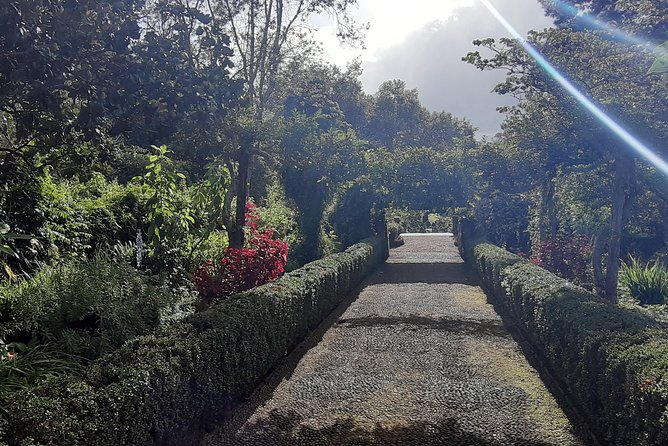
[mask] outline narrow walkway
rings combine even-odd
[[[387,264],[368,279],[360,293],[343,314],[334,315],[333,325],[306,343],[303,358],[299,352],[281,368],[238,414],[226,428],[209,436],[203,443],[208,446],[235,445],[440,445],[459,446],[482,445],[565,446],[582,444],[573,433],[569,422],[524,356],[481,290],[468,275],[450,236],[409,237],[404,246],[392,250]]]

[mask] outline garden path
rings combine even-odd
[[[406,244],[393,250],[386,264],[365,281],[356,293],[346,302],[268,378],[266,382],[235,414],[231,420],[203,441],[206,446],[241,445],[436,445],[463,446],[478,445],[567,446],[581,445],[571,424],[545,386],[460,258],[449,235],[405,236]]]

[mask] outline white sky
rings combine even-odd
[[[382,50],[401,44],[414,32],[434,22],[442,22],[451,17],[454,10],[459,7],[471,6],[476,0],[358,0],[358,6],[351,9],[352,16],[360,23],[369,23],[370,27],[366,34],[364,49],[341,45],[336,35],[336,26],[329,17],[320,17],[313,20],[318,28],[316,35],[317,39],[323,42],[324,58],[344,68],[346,63],[358,57],[364,62],[374,62],[378,60],[379,54]]]
[[[489,12],[479,0],[358,0],[358,6],[351,8],[350,13],[360,23],[370,23],[370,29],[366,32],[365,49],[342,46],[336,36],[336,28],[332,18],[325,16],[313,17],[310,24],[317,29],[315,37],[323,43],[323,59],[345,68],[346,63],[356,58],[361,60],[363,72],[361,79],[365,92],[374,94],[384,80],[403,79],[409,88],[417,88],[422,102],[428,109],[435,111],[444,110],[471,120],[481,135],[492,135],[499,131],[503,116],[496,111],[497,106],[513,104],[513,99],[490,92],[506,75],[500,71],[480,71],[461,60],[467,53],[478,49],[471,43],[475,39],[507,37],[507,32]],[[552,25],[552,21],[545,17],[544,10],[537,0],[490,0],[511,24],[524,34],[531,29],[542,29]]]

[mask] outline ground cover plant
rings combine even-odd
[[[53,429],[89,440],[100,416],[133,428],[120,409],[141,411],[140,425],[155,431],[127,434],[162,439],[188,424],[153,425],[151,412],[180,411],[166,396],[201,409],[238,384],[246,392],[337,300],[324,284],[348,290],[384,248],[359,246],[360,240],[378,236],[398,247],[401,232],[450,232],[454,217],[473,217],[493,243],[528,260],[490,248],[479,267],[499,294],[510,292],[509,308],[522,312],[523,322],[542,319],[532,330],[572,382],[606,426],[647,427],[644,438],[663,439],[656,425],[635,416],[643,410],[653,417],[663,408],[664,331],[640,327],[646,319],[627,314],[628,308],[660,324],[666,322],[668,223],[666,126],[668,11],[663,0],[537,0],[552,22],[526,34],[526,41],[480,34],[452,63],[502,73],[493,92],[513,99],[499,109],[503,122],[495,134],[478,131],[472,121],[434,108],[434,90],[415,90],[416,79],[388,79],[368,87],[378,65],[354,60],[344,68],[323,52],[312,23],[332,19],[328,26],[344,44],[362,45],[367,27],[354,19],[370,0],[162,0],[140,1],[80,0],[6,0],[0,3],[0,371],[0,401],[7,406],[19,394],[34,425],[58,412]],[[451,75],[431,75],[436,63],[423,66],[396,58],[392,65],[438,81],[437,91],[465,91]],[[637,150],[580,103],[590,100],[648,150]],[[577,98],[526,51],[530,45],[581,93]],[[68,408],[79,410],[92,398],[96,402],[84,436]],[[146,377],[158,389],[139,402],[130,397]],[[408,5],[383,10],[401,14],[411,28],[408,12],[428,10]],[[536,276],[566,291],[556,297],[530,278]],[[432,28],[431,39],[463,22],[452,19]],[[7,427],[7,410],[0,416],[0,430],[21,431],[19,416]],[[298,336],[271,318],[281,313],[299,329]],[[471,70],[469,91],[490,90]],[[253,353],[246,364],[228,344],[242,345]],[[594,308],[610,320],[595,317],[589,329],[576,312],[590,316]],[[632,401],[631,416],[624,419],[618,401]],[[553,339],[570,339],[578,348],[552,345]],[[208,393],[206,373],[216,377],[213,394]],[[481,4],[456,9],[462,21],[471,10]],[[506,260],[516,266],[501,279]],[[32,407],[32,388],[43,398]],[[232,374],[223,377],[206,360]],[[401,50],[408,59],[425,52]],[[562,317],[573,317],[573,325],[559,325]],[[229,359],[218,356],[213,346],[229,353]],[[591,380],[577,373],[591,369]],[[512,293],[529,294],[526,302]]]

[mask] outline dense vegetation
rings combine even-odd
[[[500,110],[506,115],[500,134],[479,140],[469,120],[427,110],[416,92],[400,80],[385,81],[373,95],[362,91],[359,62],[342,69],[323,61],[305,21],[316,13],[332,13],[342,40],[359,44],[365,30],[347,14],[354,0],[6,0],[0,4],[0,288],[0,433],[6,428],[7,406],[14,397],[26,402],[29,389],[40,388],[44,412],[68,385],[78,386],[82,406],[90,394],[107,399],[102,389],[113,381],[121,393],[174,338],[184,337],[180,350],[208,348],[196,324],[217,324],[214,319],[235,309],[245,313],[239,319],[255,325],[253,301],[271,287],[245,293],[242,306],[226,298],[268,282],[319,281],[310,274],[327,263],[308,264],[376,235],[384,236],[387,221],[392,242],[399,245],[402,231],[451,231],[452,217],[472,217],[494,242],[591,291],[613,306],[619,302],[661,319],[668,288],[665,259],[668,254],[668,190],[666,173],[632,151],[570,96],[515,40],[480,38],[464,60],[483,70],[502,69],[509,74],[495,91],[517,98],[517,104]],[[668,156],[668,78],[665,49],[668,38],[668,10],[661,0],[575,2],[591,15],[576,15],[560,1],[542,0],[556,27],[530,33],[527,39],[584,93],[664,159]],[[134,348],[146,350],[146,362],[110,378],[97,374],[111,353],[125,365]],[[298,336],[290,335],[271,355],[283,354]],[[267,370],[266,363],[245,378],[249,386]],[[59,379],[52,396],[41,384]],[[318,321],[297,321],[305,331]],[[636,39],[619,39],[620,32]]]

